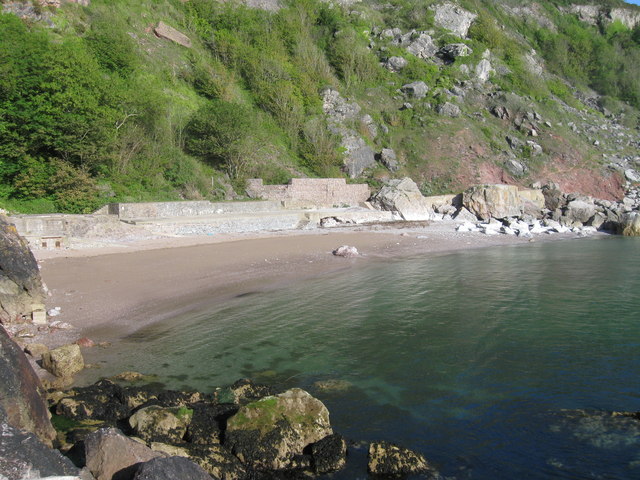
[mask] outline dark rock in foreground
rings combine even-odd
[[[56,435],[49,419],[49,413],[42,395],[44,391],[39,380],[22,350],[10,339],[4,329],[0,326],[0,408],[3,408],[6,414],[6,422],[16,428],[34,433],[41,441],[50,446]]]
[[[211,480],[211,477],[204,469],[188,459],[181,457],[171,457],[169,458],[157,458],[149,461],[141,465],[134,477],[134,480]]]
[[[34,434],[23,432],[6,423],[5,412],[0,409],[0,477],[4,480],[22,480],[28,478],[34,478],[52,476],[79,476],[80,472],[69,459],[63,456],[59,451],[48,448]],[[82,475],[82,479],[90,479],[90,476]]]

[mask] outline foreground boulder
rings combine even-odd
[[[21,431],[8,424],[6,420],[6,414],[0,407],[0,478],[4,480],[19,480],[42,477],[55,476],[80,476],[80,472],[69,459],[65,457],[58,451],[49,448],[39,440],[34,434]],[[89,480],[92,476],[84,474],[80,478]]]
[[[211,476],[201,467],[188,459],[181,457],[172,457],[168,458],[156,458],[142,464],[134,476],[134,480],[211,480]]]
[[[420,191],[418,187],[412,179],[406,177],[402,179],[395,179],[391,180],[377,193],[371,198],[371,203],[379,209],[398,213],[405,221],[422,221],[431,219],[434,213],[430,204]]]
[[[84,369],[84,360],[79,345],[75,344],[71,344],[56,348],[47,352],[42,355],[42,366],[55,376],[64,378],[71,377]]]
[[[44,391],[40,381],[31,366],[25,355],[17,345],[10,339],[4,329],[0,326],[0,407],[5,413],[5,422],[18,429],[34,433],[41,441],[50,446],[56,434],[51,424],[48,410],[43,398]]]
[[[102,428],[88,435],[84,441],[86,465],[96,480],[124,480],[132,478],[142,462],[146,462],[164,454],[153,451],[148,447],[127,437],[115,428]]]
[[[500,219],[510,217],[518,217],[522,212],[522,203],[516,186],[506,185],[476,185],[466,190],[463,194],[463,203],[466,208],[480,219],[485,220],[492,218]]]
[[[324,404],[305,391],[295,388],[275,396],[269,396],[241,407],[237,413],[228,420],[225,444],[242,462],[259,470],[279,470],[292,467],[296,460],[296,456],[302,455],[304,448],[322,439],[333,433],[330,424],[328,411]]]
[[[31,314],[35,305],[43,305],[46,297],[37,263],[26,242],[17,232],[15,227],[4,215],[0,215],[0,323],[7,323]]]
[[[431,466],[430,466],[423,456],[408,449],[385,442],[375,442],[370,444],[368,455],[368,468],[369,472],[376,475],[395,476],[404,476],[412,474],[428,474],[432,477],[437,477],[437,471]]]

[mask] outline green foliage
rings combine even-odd
[[[219,100],[214,100],[204,106],[194,114],[187,127],[186,131],[187,135],[186,148],[188,152],[215,166],[225,168],[232,177],[240,177],[246,168],[246,159],[251,155],[251,148],[250,139],[256,127],[254,113],[248,107]]]
[[[137,66],[138,60],[135,50],[135,45],[132,38],[128,35],[122,26],[116,23],[111,18],[110,21],[98,19],[92,22],[91,29],[85,38],[87,44],[92,51],[96,59],[101,66],[109,71],[117,73],[124,77],[129,76]]]

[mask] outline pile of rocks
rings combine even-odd
[[[204,394],[199,392],[155,391],[147,387],[121,386],[109,380],[102,380],[94,385],[65,391],[51,391],[49,397],[52,412],[69,420],[72,427],[59,436],[65,451],[98,480],[117,478],[141,480],[152,478],[156,480],[179,478],[210,479],[279,478],[283,475],[308,476],[330,473],[341,469],[347,464],[347,440],[332,430],[327,409],[323,403],[297,387],[277,394],[271,387],[255,384],[248,380],[239,380],[224,393],[232,401],[222,402],[223,393]],[[429,478],[436,478],[437,472],[421,455],[394,445],[381,442],[369,445],[369,469],[371,473],[390,475],[424,474]]]
[[[535,234],[565,233],[569,232],[587,234],[599,231],[607,231],[635,236],[640,229],[640,195],[636,189],[630,189],[628,195],[620,202],[595,199],[584,195],[563,193],[556,184],[548,183],[538,188],[521,191],[516,187],[505,185],[481,185],[473,187],[464,192],[459,208],[450,216],[462,223],[457,229],[464,232],[479,231],[490,235],[499,233],[524,236]],[[436,207],[436,212],[441,211],[451,215],[451,206]]]

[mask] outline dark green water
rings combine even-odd
[[[331,411],[333,428],[351,439],[393,441],[423,453],[448,477],[482,479],[625,479],[640,478],[640,429],[631,421],[578,415],[574,411],[640,410],[640,239],[609,237],[486,249],[442,256],[369,263],[338,274],[310,280],[273,291],[257,292],[151,327],[121,342],[116,353],[109,351],[109,367],[99,372],[102,376],[129,369],[158,374],[170,387],[208,389],[246,376],[285,387],[301,386],[323,400]],[[339,391],[320,391],[313,383],[327,379],[348,382],[349,387]],[[363,471],[347,470],[335,478],[356,478]]]

